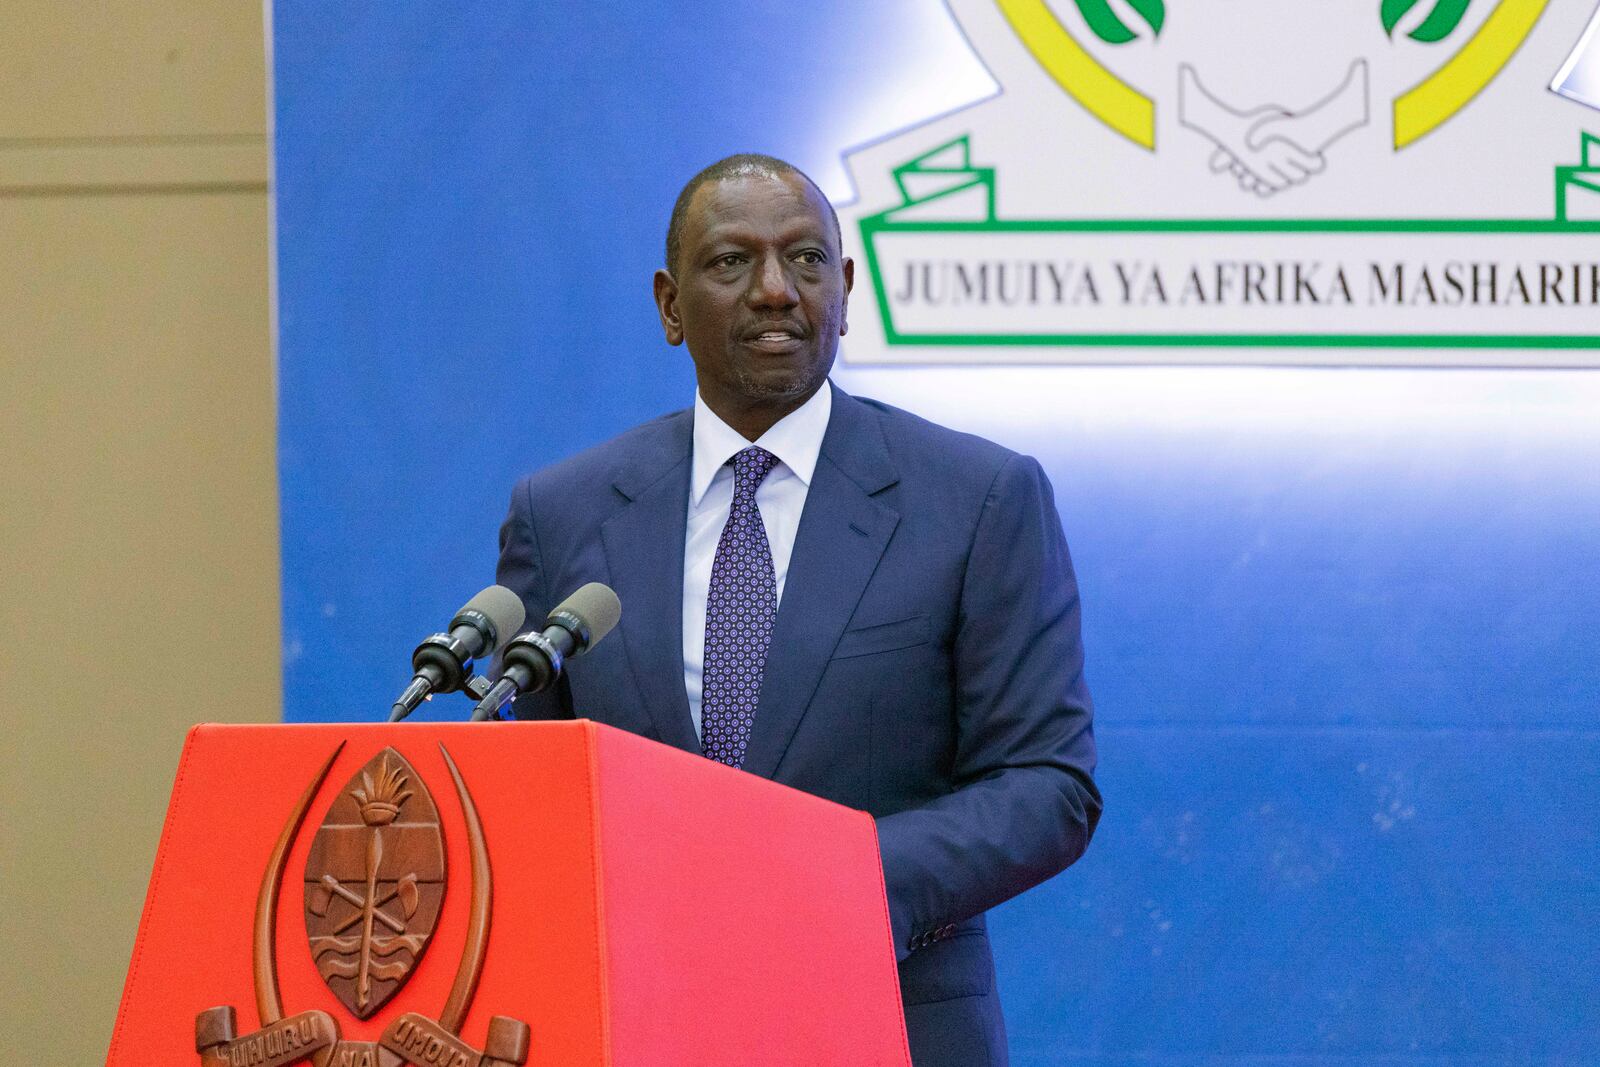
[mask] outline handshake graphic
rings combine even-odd
[[[1230,172],[1243,190],[1267,197],[1302,183],[1325,168],[1324,152],[1339,138],[1369,122],[1367,65],[1364,59],[1354,61],[1339,86],[1314,105],[1296,112],[1272,103],[1242,110],[1225,103],[1202,85],[1194,68],[1186,64],[1179,71],[1179,124],[1205,136],[1217,146],[1209,161],[1213,173]]]

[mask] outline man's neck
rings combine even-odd
[[[747,402],[742,404],[732,403],[725,399],[715,399],[705,394],[703,389],[701,394],[708,408],[749,442],[757,441],[778,422],[807,403],[819,390],[815,389],[803,396],[765,403]],[[828,387],[825,379],[819,389]]]

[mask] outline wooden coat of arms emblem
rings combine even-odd
[[[356,772],[336,797],[314,837],[304,875],[307,946],[319,974],[342,1005],[359,1020],[371,1017],[399,992],[416,969],[433,936],[447,889],[444,834],[438,809],[416,769],[397,750],[387,747]],[[484,964],[492,905],[491,874],[481,824],[467,786],[448,751],[439,746],[460,802],[471,858],[468,930],[457,974],[437,1020],[412,1011],[393,1019],[377,1042],[343,1040],[333,1015],[315,1010],[285,1015],[274,956],[274,925],[289,850],[342,745],[331,754],[297,802],[266,865],[258,898],[254,936],[254,974],[261,1029],[239,1036],[233,1006],[210,1008],[196,1018],[196,1047],[203,1067],[282,1067],[307,1061],[315,1067],[514,1067],[527,1062],[530,1030],[522,1021],[493,1015],[483,1051],[476,1050],[458,1036]]]
[[[369,1018],[401,988],[413,972],[433,935],[445,889],[445,853],[438,812],[424,784],[404,758],[391,748],[379,753],[346,784],[314,837],[305,875],[305,910],[311,954],[321,976],[345,1007],[359,1018]]]

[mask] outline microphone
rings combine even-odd
[[[493,585],[483,590],[462,607],[451,621],[448,632],[432,634],[416,648],[411,659],[416,675],[393,705],[389,722],[401,721],[432,694],[458,691],[466,683],[473,658],[496,652],[525,621],[526,611],[519,596],[503,586]]]
[[[475,708],[472,721],[482,721],[496,717],[501,707],[520,693],[533,693],[545,689],[561,675],[565,660],[578,656],[594,646],[614,628],[621,616],[621,604],[615,592],[602,583],[589,583],[573,593],[549,614],[542,632],[530,631],[516,637],[506,646],[502,660],[504,673]]]

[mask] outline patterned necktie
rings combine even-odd
[[[779,461],[776,456],[758,447],[749,447],[733,456],[734,488],[730,514],[715,551],[708,591],[702,698],[702,750],[705,756],[734,767],[743,766],[770,644],[777,603],[774,567],[762,517],[755,500],[756,489]]]

